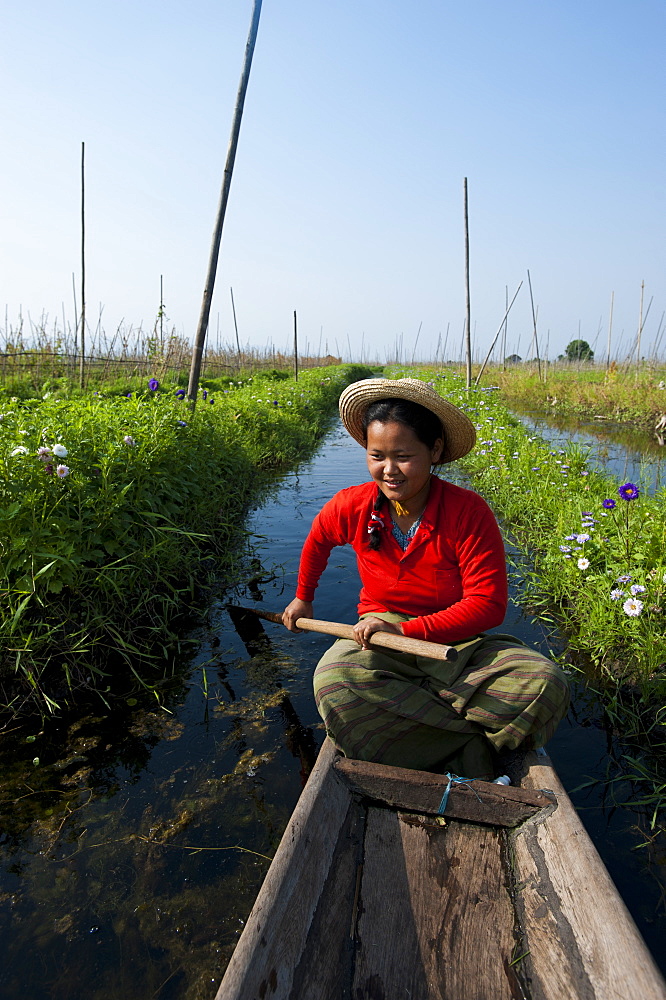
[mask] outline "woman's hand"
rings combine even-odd
[[[383,631],[401,635],[403,634],[402,630],[398,624],[391,623],[375,617],[367,617],[357,623],[353,628],[354,637],[359,644],[365,649],[370,648],[369,641],[373,633],[379,631]]]
[[[286,628],[293,632],[298,633],[304,631],[296,627],[296,622],[298,618],[313,618],[313,603],[304,601],[295,598],[287,607],[284,611],[282,617],[282,621]]]

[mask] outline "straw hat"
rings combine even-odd
[[[346,429],[357,442],[365,448],[366,440],[363,425],[364,413],[369,405],[380,400],[395,398],[406,399],[424,406],[438,417],[443,425],[445,440],[445,446],[440,462],[451,462],[465,455],[473,448],[476,441],[476,432],[473,424],[461,410],[438,395],[433,388],[418,379],[406,378],[395,380],[380,378],[374,378],[354,382],[345,388],[339,399],[340,416]]]

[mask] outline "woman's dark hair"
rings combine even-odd
[[[403,424],[411,429],[420,441],[430,449],[434,447],[435,442],[440,438],[446,445],[444,431],[440,420],[432,411],[418,403],[399,398],[389,398],[370,404],[365,411],[363,418],[363,428],[367,437],[367,429],[370,423],[377,420],[381,423],[396,422]]]
[[[363,428],[367,439],[367,431],[369,424],[376,420],[381,423],[398,422],[410,428],[419,440],[430,449],[434,447],[436,440],[441,439],[443,443],[442,454],[446,452],[446,439],[443,427],[438,417],[426,407],[412,401],[399,398],[389,398],[370,404],[365,411],[363,418]],[[381,531],[379,527],[370,527],[369,532],[369,544],[371,549],[378,550],[381,542]],[[379,514],[387,499],[382,491],[378,489],[378,495],[373,506],[373,514]]]

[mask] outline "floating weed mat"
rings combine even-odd
[[[651,432],[660,418],[666,413],[666,371],[648,365],[639,370],[621,368],[614,362],[608,367],[583,363],[577,366],[548,367],[546,380],[540,378],[532,366],[511,367],[505,371],[491,370],[487,376],[495,381],[504,401],[511,406],[559,415],[627,422]]]
[[[178,656],[178,629],[184,613],[199,613],[211,588],[237,575],[244,514],[265,486],[264,471],[285,469],[310,454],[327,427],[343,386],[372,372],[355,365],[303,371],[297,381],[278,372],[236,380],[209,380],[201,388],[194,413],[187,404],[184,389],[150,378],[137,392],[101,391],[65,399],[47,391],[41,398],[17,398],[0,391],[0,696],[5,713],[58,713],[82,690],[94,691],[108,704],[120,676],[125,687],[128,671],[158,699],[166,663]]]

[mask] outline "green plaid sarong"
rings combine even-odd
[[[511,635],[483,634],[458,644],[458,660],[451,662],[385,650],[364,650],[351,640],[337,640],[318,663],[314,677],[315,698],[329,737],[347,757],[424,770],[448,770],[471,777],[489,776],[494,770],[493,749],[542,746],[552,735],[569,707],[568,679],[558,666]],[[408,616],[384,612],[375,616],[394,623],[408,620]]]

